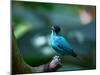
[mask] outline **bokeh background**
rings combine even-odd
[[[30,2],[12,1],[12,25],[17,42],[17,44],[24,59],[26,63],[27,63],[32,66],[37,66],[48,63],[51,59],[52,61],[53,56],[57,55],[57,53],[50,47],[48,42],[50,34],[51,34],[51,26],[56,24],[61,26],[60,27],[62,28],[61,32],[64,37],[68,40],[76,53],[82,58],[83,62],[79,62],[74,58],[70,56],[61,57],[61,61],[63,65],[62,67],[57,70],[59,71],[63,71],[78,70],[82,70],[95,69],[96,67],[96,8],[95,6],[79,5],[64,4],[48,3]]]

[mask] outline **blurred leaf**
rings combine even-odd
[[[16,27],[14,31],[15,35],[15,36],[17,39],[22,36],[31,29],[31,26],[30,25],[20,24],[17,26]]]

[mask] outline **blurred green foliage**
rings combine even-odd
[[[58,71],[65,71],[74,70],[95,69],[96,67],[96,28],[96,21],[94,17],[90,23],[83,25],[80,19],[80,11],[83,10],[87,10],[87,8],[91,8],[94,7],[95,9],[95,6],[88,6],[78,5],[62,4],[50,3],[32,2],[13,1],[12,2],[12,23],[17,41],[18,46],[23,57],[26,62],[32,66],[36,66],[47,63],[48,62],[52,59],[53,56],[58,55],[48,44],[48,37],[49,37],[51,32],[50,27],[55,24],[57,24],[61,26],[62,28],[61,34],[68,40],[76,52],[82,59],[85,62],[79,62],[74,58],[70,56],[62,57],[61,58],[63,65]]]

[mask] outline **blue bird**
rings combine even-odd
[[[68,55],[70,55],[74,57],[77,57],[77,54],[75,53],[70,45],[66,39],[62,36],[60,34],[61,29],[58,25],[54,25],[53,27],[52,25],[52,30],[50,38],[51,45],[54,50],[58,53],[63,56]]]

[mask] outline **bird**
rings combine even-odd
[[[65,39],[64,36],[63,36],[60,34],[61,28],[59,25],[53,25],[51,28],[50,42],[51,47],[59,54],[63,56],[68,55],[70,55],[78,59],[80,58],[77,58],[77,54],[76,54],[71,46],[68,41],[68,40]]]

